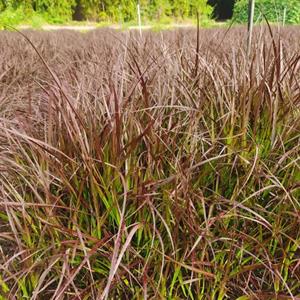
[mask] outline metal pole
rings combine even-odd
[[[138,20],[138,27],[139,25],[140,36],[142,36],[141,18],[140,7],[140,2],[139,0],[137,6]]]
[[[255,8],[255,0],[249,0],[248,7],[248,34],[247,49],[247,53],[248,57],[249,57],[251,50],[252,37],[253,31],[254,12]]]

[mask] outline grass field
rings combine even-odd
[[[24,31],[25,36],[16,32],[0,32],[0,299],[204,299],[218,300],[225,299],[300,299],[300,43],[300,27],[266,27],[255,28],[251,57],[246,56],[246,29],[242,27],[227,29],[182,29],[158,32],[123,32],[101,29],[82,34],[77,32],[38,32]]]

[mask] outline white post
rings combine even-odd
[[[255,0],[249,0],[248,7],[248,36],[247,49],[247,53],[248,57],[249,57],[251,50],[252,39],[253,29],[254,14],[255,6]]]
[[[141,37],[142,35],[142,31],[141,18],[140,7],[140,3],[138,0],[137,9],[138,19],[138,23],[140,34]]]
[[[286,18],[286,7],[284,7],[283,16],[283,26],[285,26]]]
[[[118,9],[119,13],[119,17],[118,15],[119,19],[119,29],[123,30],[121,29],[123,29],[122,24],[122,20],[121,22],[122,16],[121,6],[119,4],[119,11]]]

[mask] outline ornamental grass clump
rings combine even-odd
[[[50,33],[28,32],[24,33],[0,32],[0,190],[0,299],[239,299],[297,299],[300,295],[300,234],[299,229],[300,169],[299,165],[300,135],[300,94],[299,27],[275,28],[261,27],[255,29],[253,48],[249,60],[246,53],[245,28],[233,28],[227,33],[222,29],[200,30],[198,37],[194,30],[167,31],[158,33],[117,32],[103,29],[84,34],[68,32]]]

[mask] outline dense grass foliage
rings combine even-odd
[[[186,30],[155,33],[145,32],[141,38],[138,33],[101,30],[85,34],[66,32],[50,33],[26,32],[27,40],[20,33],[0,32],[0,190],[0,299],[262,299],[292,299],[300,294],[300,233],[299,229],[300,171],[299,162],[300,138],[300,90],[299,27],[283,28],[256,28],[251,56],[247,59],[245,48],[245,28],[202,30]]]
[[[265,20],[266,17],[269,22],[281,23],[284,21],[290,24],[300,24],[300,0],[272,0],[274,1],[266,0],[255,0],[255,14],[254,18],[256,22],[260,22]],[[234,8],[234,12],[233,16],[235,21],[241,23],[246,23],[248,19],[248,0],[238,0],[235,4]]]

